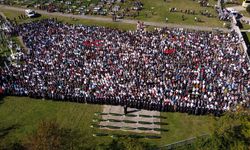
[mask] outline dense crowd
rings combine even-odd
[[[79,25],[71,25],[60,23],[54,20],[44,20],[25,24],[18,26],[18,31],[28,49],[22,57],[18,65],[12,65],[0,69],[1,76],[0,80],[0,84],[6,95],[15,95],[66,101],[70,101],[105,104],[124,105],[137,108],[164,111],[178,111],[199,114],[213,113],[218,114],[239,104],[246,104],[249,102],[250,84],[250,66],[246,57],[237,44],[239,40],[235,33],[217,33],[198,31],[190,31],[182,29],[168,29],[166,28],[158,29],[152,32],[141,31],[122,31],[108,28]]]

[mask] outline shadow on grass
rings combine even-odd
[[[0,94],[0,105],[4,103],[4,96]]]
[[[1,55],[0,56],[0,67],[3,67],[4,66],[4,62],[7,62],[7,58],[5,56]]]
[[[19,126],[21,125],[15,124],[12,125],[8,127],[0,128],[0,139],[2,139],[6,137],[9,133],[21,127]]]
[[[249,38],[247,34],[246,32],[241,32],[244,40],[247,46],[247,50],[248,48],[247,53],[249,57],[250,55],[250,37],[249,39],[250,35]],[[243,25],[240,21],[237,21],[237,27],[238,25],[240,29],[243,29],[244,26]]]
[[[246,32],[242,32],[242,35],[244,40],[246,44],[248,49],[247,54],[248,52],[248,56],[250,56],[250,39],[248,37]]]
[[[241,29],[243,29],[243,24],[239,21],[237,21],[236,25]]]

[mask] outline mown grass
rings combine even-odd
[[[218,27],[223,27],[223,21],[218,20],[218,17],[209,18],[200,14],[200,11],[204,11],[206,10],[208,11],[215,16],[217,16],[217,14],[214,8],[215,7],[201,7],[198,2],[199,1],[188,0],[182,1],[184,0],[167,0],[167,2],[164,2],[164,0],[141,0],[144,5],[142,10],[139,12],[139,16],[135,18],[131,17],[126,17],[129,19],[133,19],[146,21],[161,22],[165,22],[166,17],[168,18],[168,22],[170,23],[201,26]],[[134,29],[135,25],[128,24],[114,23],[108,23],[106,22],[81,19],[78,21],[73,21],[64,17],[59,17],[59,19],[61,19],[69,23],[81,23],[89,25],[97,25],[126,29]],[[179,12],[169,12],[169,8],[173,8],[174,6],[180,10],[181,8],[183,11],[187,9],[196,11],[196,15],[187,14]],[[6,10],[0,10],[2,11],[8,16],[13,17],[11,18],[17,17],[18,13],[19,14],[24,12],[14,12],[14,13],[10,11],[6,12]],[[122,8],[125,8],[131,6],[127,3],[133,3],[129,1],[123,4],[122,3]],[[210,6],[214,6],[217,2],[213,0],[209,0]],[[43,14],[41,18],[53,17],[57,17],[52,15],[48,16]],[[203,22],[196,22],[194,18],[196,17],[200,18]],[[183,22],[182,18],[182,14],[183,15],[185,16],[185,20]]]
[[[69,128],[74,130],[78,130],[86,137],[88,146],[94,146],[100,144],[106,144],[113,139],[110,137],[93,137],[92,134],[96,133],[123,134],[127,135],[130,134],[134,134],[133,132],[115,131],[105,130],[90,128],[91,124],[93,124],[92,120],[97,117],[93,113],[102,111],[102,106],[98,105],[82,104],[66,102],[58,102],[46,100],[40,100],[23,97],[5,97],[2,101],[0,105],[0,129],[12,126],[17,125],[16,129],[10,131],[4,138],[1,142],[22,140],[36,129],[38,123],[42,120],[55,120],[63,127]],[[166,132],[162,132],[160,136],[163,138],[159,139],[140,139],[144,142],[148,142],[152,144],[156,144],[160,146],[181,140],[200,135],[206,133],[210,133],[213,129],[214,118],[209,116],[195,116],[179,113],[165,113],[165,112],[160,115],[167,118],[161,121],[169,125],[162,125],[162,128],[169,130]]]
[[[238,12],[240,13],[244,16],[246,17],[250,17],[250,13],[245,10],[243,11]]]
[[[215,122],[215,118],[212,116],[199,116],[189,115],[185,113],[176,113],[164,112],[160,115],[166,117],[166,119],[163,119],[162,122],[167,122],[168,124],[169,125],[165,125],[169,131],[162,134],[162,139],[164,139],[164,141],[160,141],[161,145],[163,145],[166,143],[171,143],[182,140],[198,136],[205,134],[210,134],[213,129],[213,125]]]
[[[148,21],[165,22],[166,17],[168,18],[168,22],[171,23],[182,24],[191,25],[204,26],[217,27],[221,27],[223,26],[223,22],[218,19],[217,17],[213,18],[209,18],[205,16],[200,15],[199,11],[203,10],[207,10],[212,14],[216,16],[218,15],[213,7],[201,7],[198,3],[197,1],[189,0],[167,0],[167,2],[164,2],[164,0],[141,0],[144,5],[144,9],[140,12],[140,16],[135,19],[139,19]],[[180,10],[180,9],[185,10],[187,9],[196,11],[197,15],[192,15],[179,12],[169,12],[169,8],[172,8],[175,7]],[[215,5],[217,2],[213,0],[209,0],[210,5]],[[203,22],[197,22],[193,19],[196,17],[200,18]],[[182,15],[186,16],[184,21],[182,21]],[[147,13],[147,18],[146,16]]]
[[[246,37],[245,41],[248,43],[250,42],[250,32],[246,32],[245,31]],[[247,40],[248,41],[246,41],[246,40]]]
[[[234,3],[229,2],[231,1],[225,3],[224,6],[226,7],[230,7],[242,5],[242,2],[245,0],[234,0]]]
[[[124,30],[134,30],[136,29],[136,25],[123,23],[115,22],[110,22],[98,21],[87,19],[74,19],[69,17],[65,17],[54,15],[46,15],[44,14],[37,18],[30,18],[22,19],[17,17],[21,15],[21,14],[24,15],[24,12],[20,11],[16,11],[4,9],[2,9],[1,12],[8,18],[12,20],[17,20],[15,21],[19,24],[25,23],[42,19],[55,18],[59,21],[61,21],[65,23],[74,24],[81,24],[93,26],[102,26],[106,27],[119,29]]]
[[[245,33],[247,34],[248,39],[250,39],[250,33],[249,32]]]
[[[94,112],[102,110],[102,106],[96,105],[88,105],[64,102],[45,101],[33,99],[22,97],[6,97],[0,105],[0,128],[6,128],[15,125],[18,127],[14,130],[11,130],[5,137],[5,138],[0,140],[0,141],[4,142],[9,141],[23,140],[26,136],[32,133],[36,128],[38,124],[41,120],[53,120],[57,121],[60,125],[62,127],[78,130],[83,133],[81,134],[86,136],[89,141],[86,141],[86,143],[93,146],[99,143],[102,139],[92,137],[92,133],[94,133],[96,129],[90,128],[91,122],[94,117]]]
[[[250,24],[242,23],[242,27],[241,30],[250,30]]]

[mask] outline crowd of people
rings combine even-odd
[[[18,32],[28,49],[20,59],[20,63],[6,67],[0,68],[0,87],[6,95],[30,96],[36,98],[41,98],[65,101],[71,101],[87,103],[122,105],[144,109],[164,111],[175,111],[186,112],[196,114],[202,114],[213,113],[217,115],[239,104],[249,104],[250,82],[250,65],[246,57],[237,44],[239,40],[235,33],[218,33],[198,31],[191,31],[183,29],[173,29],[163,28],[148,32],[143,30],[137,31],[124,31],[102,27],[63,24],[52,19],[23,24],[17,27]]]
[[[216,10],[218,14],[219,20],[226,21],[230,21],[232,17],[232,15],[228,10],[223,8],[217,7]]]

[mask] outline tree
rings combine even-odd
[[[62,143],[61,131],[58,124],[53,121],[42,121],[38,126],[38,128],[32,135],[28,137],[27,143],[26,145],[28,149],[32,149],[43,150],[47,149],[54,150],[60,149],[62,144],[61,141]]]
[[[205,149],[210,150],[208,149],[221,150],[230,150],[239,149],[246,150],[250,148],[250,110],[246,110],[240,107],[237,111],[238,112],[227,112],[223,117],[219,118],[215,125],[215,130],[211,136],[211,137],[204,139],[199,139],[197,140],[195,146],[196,144],[195,149]]]
[[[103,145],[101,145],[100,149],[111,150],[152,150],[157,149],[157,147],[153,145],[149,145],[151,144],[141,142],[137,139],[125,137],[123,138],[112,139],[114,140],[109,144],[105,146]]]
[[[29,136],[28,137],[24,145],[27,149],[36,150],[59,150],[80,149],[80,141],[79,139],[80,135],[75,131],[70,130],[72,129],[60,128],[60,126],[54,121],[42,121],[38,126],[37,130],[31,135]]]

